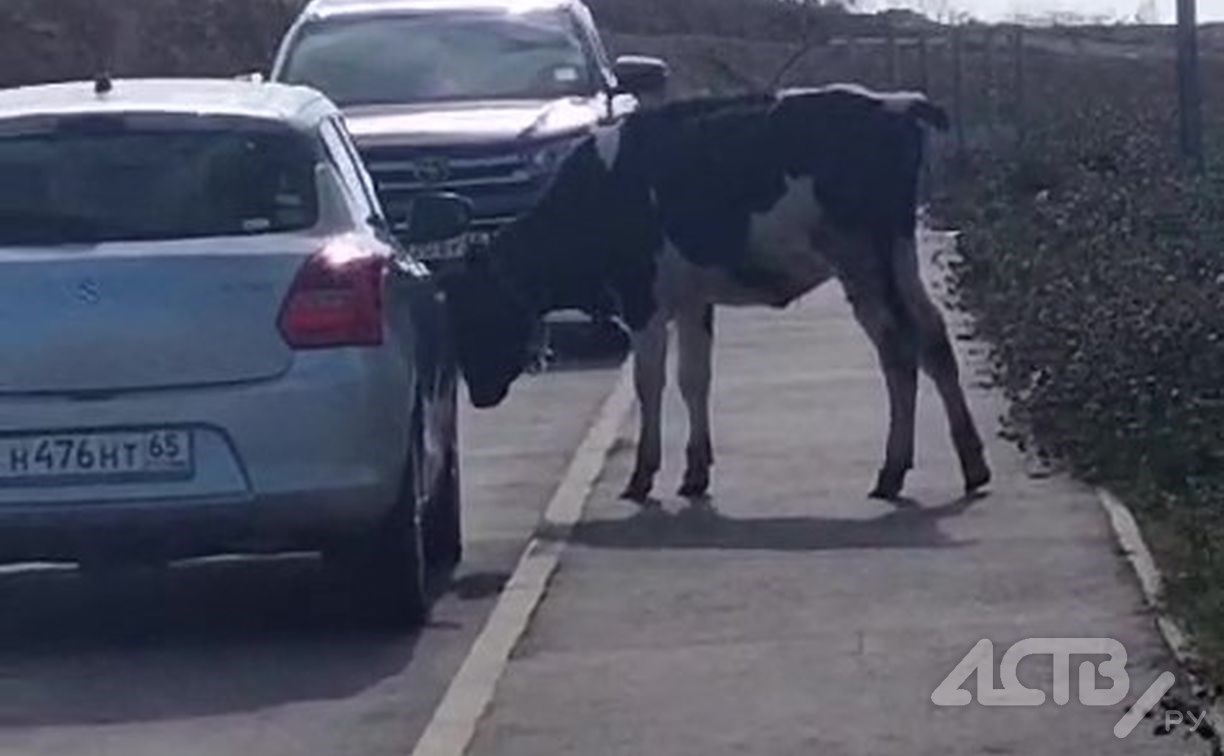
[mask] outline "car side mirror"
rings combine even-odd
[[[424,243],[444,241],[462,236],[468,229],[471,223],[473,209],[470,199],[452,193],[433,193],[420,195],[400,202],[390,203],[387,208],[387,216],[393,231],[403,240],[409,243]]]
[[[616,58],[613,70],[618,83],[617,92],[635,95],[651,95],[658,94],[665,90],[670,76],[670,71],[666,62],[657,58],[642,56],[626,55]]]
[[[243,82],[259,84],[264,83],[269,79],[263,72],[257,71],[253,72],[245,72],[234,77],[235,80]]]

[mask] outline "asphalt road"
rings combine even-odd
[[[616,370],[605,368],[556,372],[523,380],[506,406],[490,412],[465,411],[463,429],[466,563],[443,585],[432,623],[412,638],[376,633],[353,622],[344,589],[326,581],[315,558],[204,562],[98,580],[85,580],[72,571],[33,570],[0,574],[0,754],[27,756],[217,756],[248,753],[263,756],[377,756],[409,753],[486,618],[575,449],[615,381]]]

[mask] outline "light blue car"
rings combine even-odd
[[[217,553],[318,549],[347,569],[380,615],[410,625],[426,615],[425,567],[457,562],[461,549],[455,370],[443,299],[427,268],[410,258],[397,242],[335,105],[312,89],[246,82],[190,80],[103,81],[0,90],[0,561],[73,560],[86,565],[160,561]]]

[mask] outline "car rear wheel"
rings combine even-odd
[[[418,466],[411,462],[407,463],[399,501],[385,520],[372,532],[345,547],[340,553],[333,552],[328,560],[341,566],[347,572],[355,594],[360,597],[363,606],[377,623],[397,629],[414,629],[427,621],[429,610],[423,535],[414,478]]]

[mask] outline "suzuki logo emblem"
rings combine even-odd
[[[417,179],[424,184],[430,185],[442,183],[450,177],[450,163],[445,157],[427,157],[419,159],[414,163],[413,170]]]

